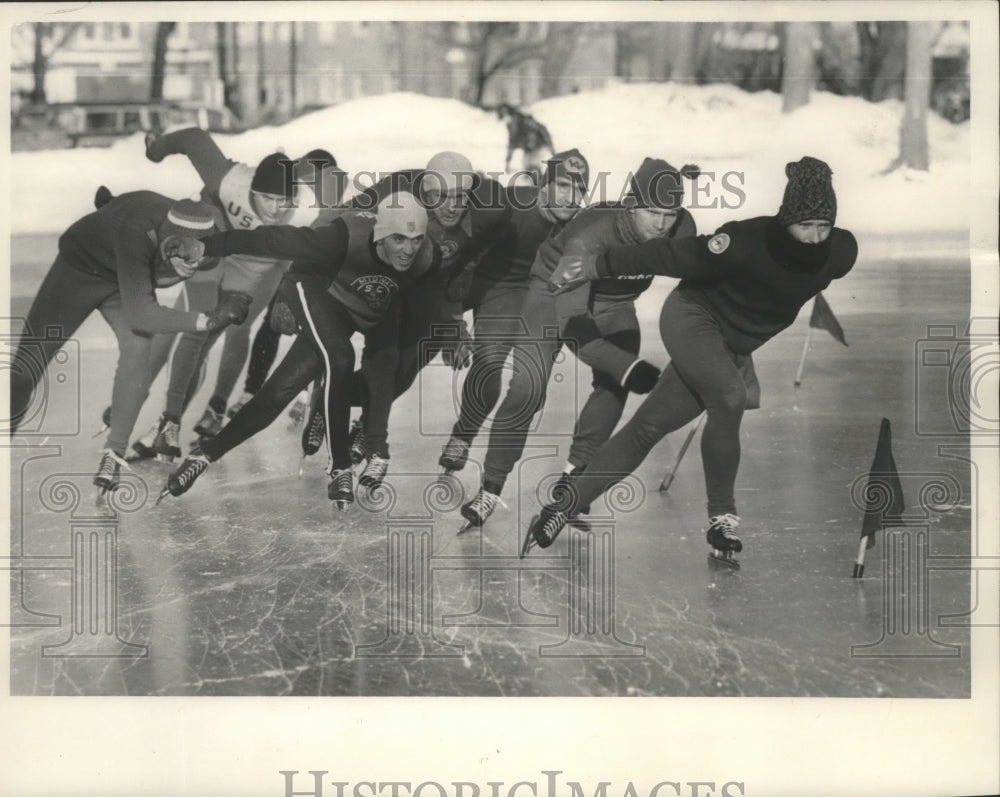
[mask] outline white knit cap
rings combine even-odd
[[[444,192],[456,189],[467,190],[472,188],[474,171],[469,159],[457,152],[445,151],[434,155],[427,164],[421,185],[422,190],[436,188]]]
[[[428,218],[426,210],[410,192],[396,192],[381,201],[377,207],[373,236],[373,240],[377,242],[390,235],[397,234],[412,238],[425,234]]]

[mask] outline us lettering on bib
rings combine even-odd
[[[730,236],[725,233],[719,233],[711,238],[708,242],[708,249],[714,254],[721,254],[727,249],[730,243]]]

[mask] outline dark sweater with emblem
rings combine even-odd
[[[440,264],[440,250],[428,236],[423,243],[406,271],[399,271],[379,258],[372,237],[376,214],[349,210],[328,225],[317,228],[285,226],[281,225],[260,227],[254,230],[234,230],[204,238],[206,256],[241,253],[266,255],[294,260],[287,279],[315,276],[327,283],[330,294],[342,303],[360,330],[372,329],[385,315],[396,297],[420,280],[433,278]]]
[[[829,285],[832,280],[845,276],[855,264],[858,252],[857,242],[849,231],[833,227],[827,240],[819,244],[805,244],[797,241],[770,216],[726,223],[713,234],[675,240],[659,239],[643,244],[611,249],[596,260],[596,275],[624,280],[644,279],[652,275],[664,275],[682,279],[676,290],[707,309],[718,322],[727,344],[737,353],[749,354],[793,322],[803,305]]]

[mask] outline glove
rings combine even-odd
[[[222,329],[231,324],[240,325],[245,321],[248,315],[252,298],[248,293],[236,292],[228,293],[224,292],[220,296],[220,300],[216,307],[208,314],[207,331],[214,331]]]
[[[298,333],[298,324],[288,304],[277,298],[271,310],[270,319],[270,325],[272,330],[283,335],[294,335]]]
[[[577,255],[569,255],[561,258],[549,279],[549,292],[556,294],[561,294],[587,282],[598,278],[596,263],[597,259],[596,255],[581,256]]]
[[[197,265],[204,257],[205,247],[202,241],[193,237],[172,235],[165,238],[161,244],[161,248],[164,259],[177,258],[190,265]]]
[[[466,323],[463,319],[459,325],[457,338],[449,347],[442,349],[442,357],[446,365],[450,365],[454,371],[458,371],[471,364],[473,341]]]
[[[164,155],[156,152],[156,145],[160,137],[154,132],[147,132],[144,139],[145,147],[145,152],[147,159],[155,163],[163,161]]]
[[[658,381],[660,374],[660,369],[647,361],[639,359],[635,361],[627,372],[623,382],[623,387],[629,391],[639,394],[647,394],[654,388]]]

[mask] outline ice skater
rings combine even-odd
[[[329,163],[333,157],[324,151],[311,153],[317,164],[308,164],[331,179],[313,180],[311,186],[296,177],[296,163],[280,153],[271,153],[255,167],[226,158],[207,131],[195,127],[161,135],[149,134],[146,139],[146,158],[158,163],[171,154],[185,154],[203,182],[202,198],[216,207],[224,229],[253,229],[263,225],[288,224],[302,227],[316,221],[321,206],[339,202],[347,175]],[[246,361],[251,324],[266,308],[289,264],[273,258],[240,255],[225,258],[220,268],[210,276],[193,279],[186,287],[188,306],[195,310],[212,305],[221,291],[241,291],[253,296],[253,315],[240,336],[227,339],[213,396],[193,431],[203,438],[217,434],[225,418],[226,404]],[[173,352],[164,410],[159,420],[152,448],[158,458],[170,462],[180,456],[180,421],[203,363],[217,336],[199,332],[182,334]],[[143,440],[135,446],[139,454],[149,453]],[[334,196],[316,196],[325,189]]]
[[[649,393],[660,374],[659,368],[639,357],[640,333],[633,301],[652,281],[601,282],[593,287],[580,284],[577,290],[557,296],[549,291],[548,280],[562,257],[595,257],[612,246],[696,233],[693,219],[683,207],[683,175],[696,176],[697,168],[689,165],[680,171],[663,160],[646,158],[631,178],[628,198],[621,203],[601,205],[583,210],[558,235],[543,242],[533,264],[529,290],[522,309],[528,335],[514,347],[514,371],[506,394],[494,419],[483,467],[482,485],[475,497],[460,509],[469,527],[482,526],[498,506],[505,481],[522,455],[533,416],[543,408],[554,359],[566,343],[572,344],[577,357],[593,369],[593,390],[578,418],[565,472],[554,490],[561,493],[588,462],[593,451],[608,438],[618,421],[629,393]]]
[[[116,197],[70,226],[59,239],[57,255],[30,308],[11,369],[11,434],[15,433],[24,420],[36,388],[53,357],[94,310],[99,311],[117,336],[119,355],[113,384],[109,431],[93,483],[103,491],[114,490],[119,484],[126,448],[151,382],[149,358],[153,337],[156,333],[220,331],[230,324],[244,323],[249,310],[250,297],[241,293],[220,293],[217,304],[207,311],[183,311],[161,306],[156,300],[155,289],[175,284],[196,274],[195,262],[167,254],[166,247],[177,235],[200,239],[215,229],[213,209],[204,203],[187,200],[177,201],[150,191],[135,191]],[[218,260],[203,260],[197,268],[217,268]]]
[[[853,268],[858,250],[853,234],[835,226],[837,206],[830,167],[822,161],[808,156],[786,165],[787,184],[777,215],[726,223],[713,234],[680,240],[660,239],[639,245],[611,249],[602,255],[569,255],[562,260],[550,279],[554,291],[564,291],[589,280],[661,274],[682,279],[663,304],[659,329],[670,360],[655,387],[628,422],[595,453],[588,468],[574,486],[567,506],[547,505],[531,522],[522,555],[533,544],[549,547],[570,518],[613,485],[634,471],[663,437],[706,412],[701,451],[706,484],[708,523],[706,537],[714,556],[729,564],[742,548],[734,489],[740,458],[740,427],[748,390],[740,369],[753,352],[793,322],[803,305]]]
[[[471,285],[464,302],[473,309],[474,335],[472,363],[463,385],[459,415],[438,464],[447,471],[459,471],[465,466],[471,444],[500,399],[503,367],[517,339],[524,336],[522,309],[529,285],[531,268],[539,247],[548,238],[558,233],[580,210],[589,184],[589,165],[577,148],[554,155],[547,163],[540,187],[521,185],[508,186],[504,196],[504,216],[475,266]]]
[[[170,477],[160,496],[184,494],[209,464],[269,425],[304,387],[322,375],[324,382],[325,437],[331,460],[328,497],[344,510],[355,498],[349,447],[349,397],[345,385],[353,373],[355,357],[351,336],[374,328],[388,314],[399,313],[401,296],[421,279],[434,279],[440,264],[440,249],[426,236],[427,212],[411,194],[401,191],[379,202],[376,212],[348,211],[331,224],[317,229],[267,225],[250,231],[236,230],[208,237],[204,242],[188,239],[179,242],[178,253],[186,259],[243,252],[295,261],[281,285],[281,297],[274,314],[288,316],[299,332],[289,351],[251,400],[216,435],[197,446]],[[377,444],[387,446],[387,424],[392,401],[392,368],[372,370],[371,377],[384,376],[385,383],[366,383],[371,399],[368,409],[368,430]],[[365,486],[377,487],[385,473],[368,475],[376,481]]]

